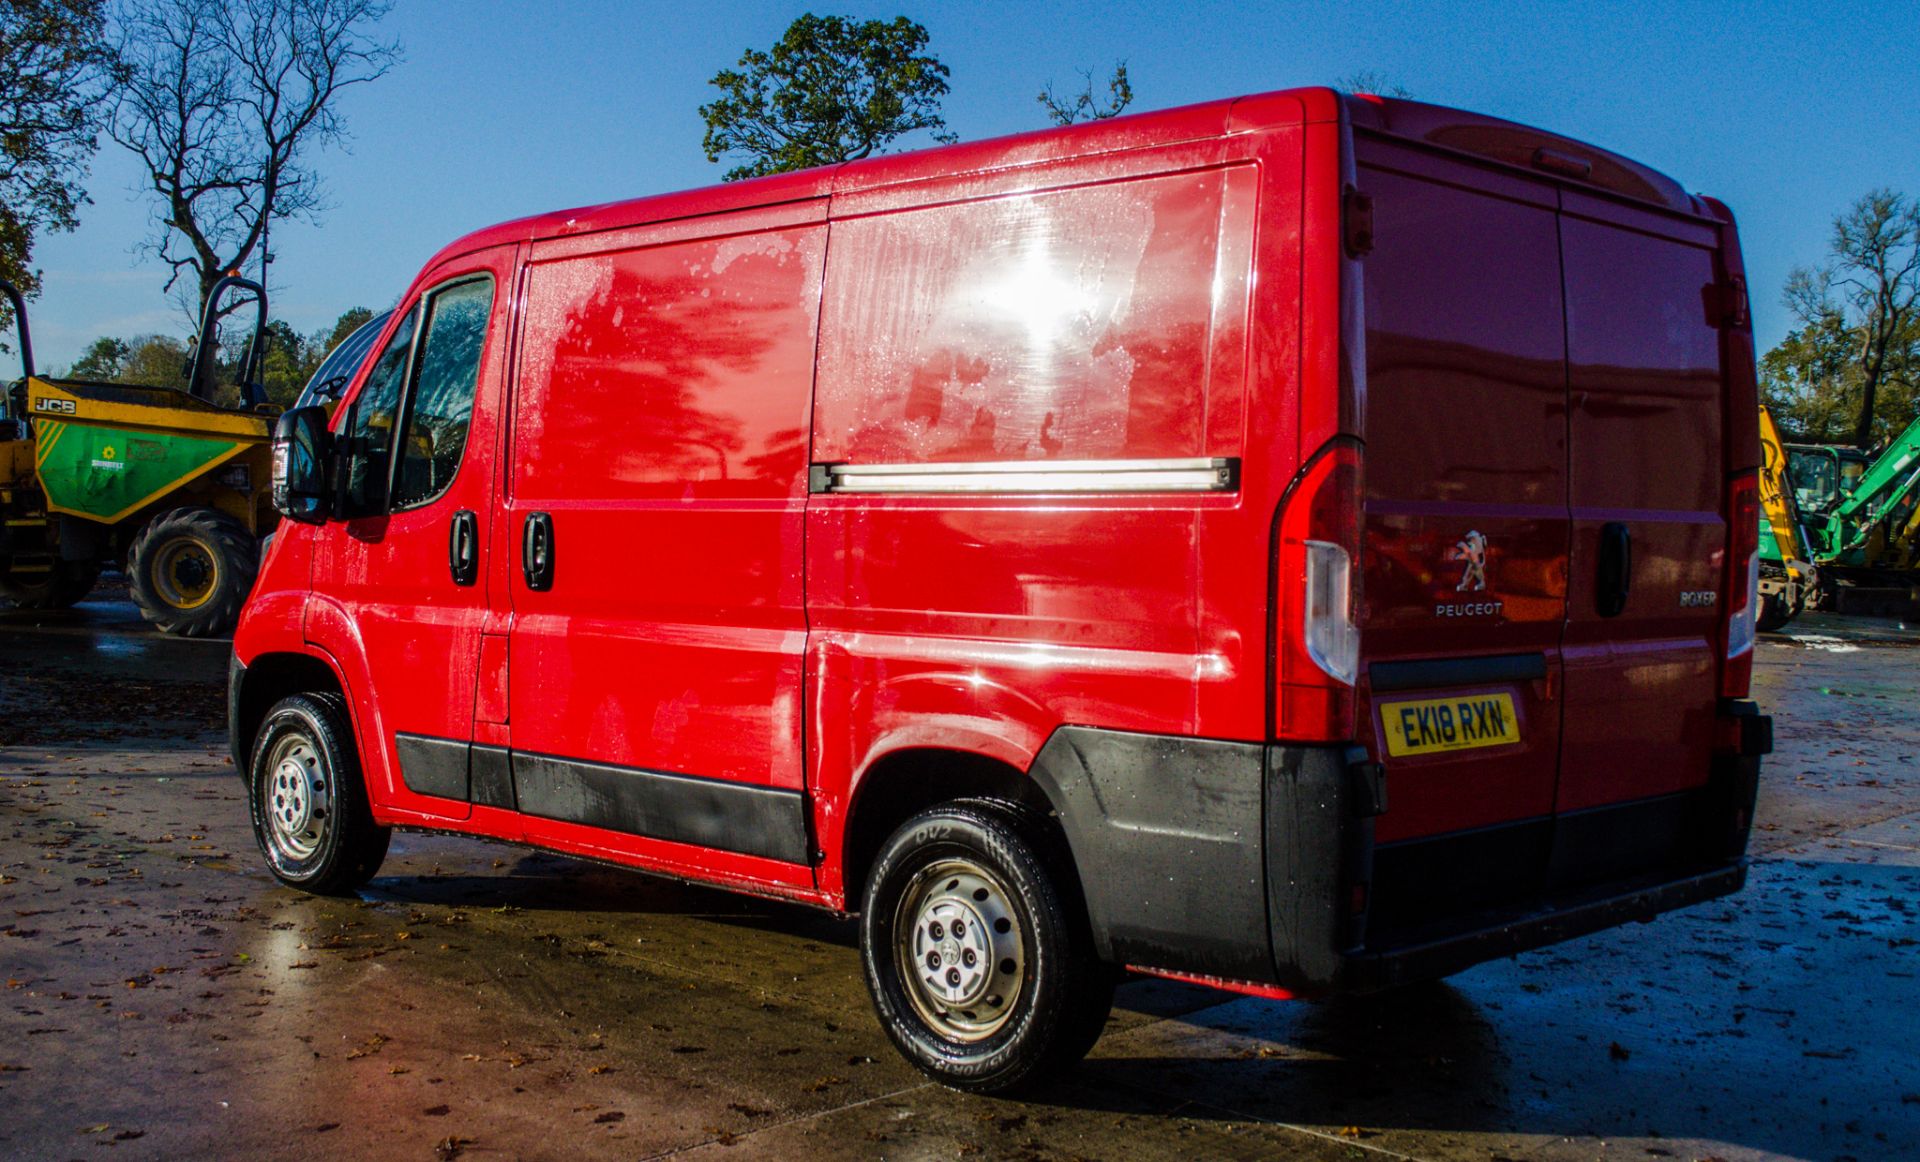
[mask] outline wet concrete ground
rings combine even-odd
[[[1811,617],[1760,645],[1756,694],[1776,716],[1778,751],[1767,767],[1750,886],[1738,897],[1480,968],[1400,995],[1322,1004],[1264,1002],[1154,981],[1126,984],[1110,1029],[1083,1069],[1027,1101],[968,1098],[925,1083],[896,1056],[870,1016],[848,922],[473,839],[399,835],[382,875],[358,901],[318,900],[278,887],[263,869],[219,729],[226,646],[149,635],[125,605],[100,601],[67,616],[0,615],[0,1158],[26,1158],[942,1158],[1895,1159],[1920,1158],[1920,634],[1889,624]]]

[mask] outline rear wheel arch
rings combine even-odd
[[[1028,774],[1003,760],[973,751],[930,747],[912,747],[893,751],[873,760],[855,784],[841,841],[843,887],[848,911],[858,910],[874,860],[892,832],[908,819],[935,806],[966,799],[986,799],[1018,804],[1045,817],[1061,859],[1070,863],[1072,858],[1053,818],[1054,804]]]

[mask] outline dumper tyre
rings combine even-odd
[[[1756,628],[1761,632],[1776,632],[1792,621],[1800,609],[1789,601],[1785,592],[1761,595],[1756,618]]]
[[[263,721],[252,747],[247,780],[253,833],[274,875],[283,883],[317,895],[348,895],[372,879],[386,856],[392,830],[374,822],[344,700],[332,692],[289,695],[274,705]]]
[[[101,569],[97,562],[77,561],[56,562],[51,573],[31,582],[0,573],[0,600],[10,601],[16,608],[43,610],[66,609],[84,599],[93,590]]]
[[[929,1077],[954,1089],[983,1093],[1009,1093],[1053,1079],[1083,1058],[1103,1030],[1119,974],[1099,961],[1066,850],[1038,813],[1009,802],[968,799],[936,807],[908,819],[881,847],[868,882],[859,929],[863,968],[880,1023],[898,1050]]]
[[[256,539],[234,518],[209,508],[195,507],[170,510],[153,518],[133,541],[129,551],[128,571],[131,594],[146,620],[162,631],[187,637],[219,636],[231,632],[258,573],[259,549]]]

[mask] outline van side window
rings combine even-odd
[[[883,463],[1179,457],[1238,452],[1253,173],[1240,169],[1138,178],[1090,186],[920,207],[835,220],[822,312],[811,458],[817,462]]]
[[[382,510],[392,434],[396,422],[417,313],[412,312],[400,323],[354,402],[351,433],[363,451],[353,457],[347,487],[347,505],[350,516]]]
[[[454,285],[435,294],[428,302],[426,329],[419,353],[392,506],[397,509],[422,505],[439,496],[451,483],[461,462],[469,426],[492,297],[492,280],[479,279]]]

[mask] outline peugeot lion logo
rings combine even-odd
[[[1449,553],[1449,559],[1464,562],[1461,578],[1456,587],[1456,592],[1483,591],[1487,588],[1486,573],[1487,538],[1476,530],[1467,532],[1455,545]]]

